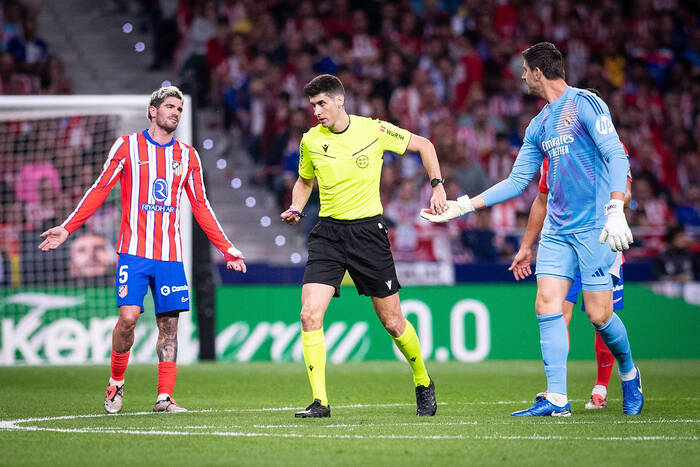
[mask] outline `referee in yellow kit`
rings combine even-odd
[[[321,207],[319,221],[310,233],[308,244],[308,258],[303,279],[301,316],[303,353],[314,401],[306,410],[296,413],[296,417],[331,417],[325,386],[326,355],[323,331],[323,318],[332,297],[338,297],[342,279],[347,269],[354,282],[359,294],[369,296],[378,317],[411,367],[416,390],[417,416],[433,416],[437,408],[434,384],[427,372],[421,353],[420,345],[415,329],[402,315],[398,292],[400,288],[388,239],[379,190],[384,150],[402,154],[408,150],[419,152],[433,189],[429,208],[440,214],[446,207],[446,195],[435,149],[429,140],[386,122],[348,114],[344,108],[344,87],[336,76],[325,74],[318,76],[304,86],[304,91],[320,124],[305,133],[300,144],[299,176],[292,191],[292,203],[280,217],[288,224],[297,224],[312,191],[314,176],[318,179]]]

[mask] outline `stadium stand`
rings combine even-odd
[[[448,184],[448,197],[477,193],[489,184],[506,176],[517,152],[525,126],[544,103],[522,93],[520,52],[529,44],[546,38],[565,51],[569,84],[599,89],[610,107],[622,140],[630,149],[635,198],[629,214],[636,241],[628,260],[650,262],[665,250],[666,230],[683,225],[690,253],[696,259],[700,246],[700,18],[691,1],[493,2],[488,1],[392,2],[335,0],[313,2],[230,0],[157,1],[147,2],[121,0],[97,5],[92,2],[68,2],[87,12],[80,20],[70,8],[60,12],[49,2],[52,18],[74,18],[86,27],[62,28],[67,41],[50,42],[61,22],[33,32],[37,12],[18,1],[3,1],[3,51],[0,57],[0,90],[5,94],[90,92],[145,92],[169,78],[175,84],[189,83],[198,104],[199,149],[210,178],[211,200],[224,225],[253,263],[304,264],[303,240],[319,206],[311,201],[305,227],[293,232],[283,227],[276,217],[289,204],[289,189],[295,178],[300,135],[315,122],[301,91],[303,84],[322,71],[337,74],[346,85],[348,112],[385,119],[431,138],[437,149]],[[536,188],[511,202],[447,226],[432,226],[417,219],[418,206],[426,206],[429,195],[417,155],[385,155],[382,194],[397,260],[487,264],[509,259],[518,244]],[[2,157],[2,251],[5,258],[16,243],[12,232],[48,218],[50,210],[30,206],[36,196],[56,195],[58,177],[61,194],[52,198],[58,204],[68,189],[56,159],[41,162],[47,177],[33,188],[32,199],[14,189],[17,160]],[[106,47],[91,40],[90,18],[111,13],[115,24],[130,24],[147,50],[135,55],[133,45]],[[1,143],[6,148],[21,143],[5,131]],[[112,44],[127,31],[119,26],[109,33]],[[61,46],[66,66],[52,53]],[[211,151],[201,147],[206,139],[213,141]],[[55,208],[62,217],[68,208]],[[622,40],[631,34],[639,40]]]
[[[222,111],[224,127],[239,138],[257,169],[252,181],[274,192],[281,210],[286,205],[297,156],[296,146],[304,126],[315,124],[301,93],[301,86],[316,73],[336,73],[346,85],[348,111],[386,119],[417,133],[431,136],[444,167],[452,196],[466,192],[476,193],[489,183],[506,177],[520,143],[525,125],[544,103],[523,94],[519,86],[522,48],[546,37],[565,51],[569,83],[599,89],[610,106],[622,139],[630,149],[636,201],[630,214],[637,240],[629,258],[653,258],[661,252],[667,227],[679,224],[687,227],[691,251],[699,251],[698,135],[700,76],[698,16],[690,2],[492,2],[380,2],[335,1],[303,2],[296,9],[293,2],[194,2],[187,12],[181,2],[178,17],[191,18],[191,32],[209,31],[205,61],[197,59],[196,44],[204,39],[185,33],[174,63],[206,63],[211,81],[209,103]],[[398,256],[408,260],[448,260],[463,262],[504,259],[510,256],[521,232],[534,190],[502,207],[461,221],[458,231],[425,225],[415,219],[416,207],[425,205],[429,194],[415,155],[399,158],[387,154],[382,195],[393,230],[394,247]],[[630,34],[641,39],[637,42],[620,40]]]

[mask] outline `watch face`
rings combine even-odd
[[[436,187],[439,183],[444,183],[444,179],[432,179],[431,182],[430,181],[432,187]]]

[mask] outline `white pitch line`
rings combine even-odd
[[[119,415],[109,414],[91,414],[39,417],[0,421],[0,430],[57,432],[62,433],[91,433],[134,434],[164,436],[213,436],[236,437],[312,438],[327,439],[399,439],[432,440],[438,439],[455,440],[577,440],[610,441],[698,441],[700,437],[694,436],[642,436],[620,437],[583,437],[530,435],[532,436],[504,435],[483,436],[479,435],[373,435],[339,434],[263,433],[236,431],[184,431],[169,429],[163,430],[158,427],[141,428],[137,427],[120,428],[98,427],[70,428],[56,428],[33,426],[21,426],[27,423],[71,420],[121,416],[164,416],[150,412],[134,412]],[[478,421],[460,421],[458,422],[421,422],[386,424],[342,424],[320,425],[327,428],[347,428],[391,426],[437,426],[478,425]],[[266,408],[218,409],[192,410],[188,413],[211,413],[262,412],[296,410],[296,407],[270,407]],[[698,419],[658,419],[654,420],[622,420],[612,421],[613,424],[700,423]],[[339,408],[404,407],[414,404],[393,403],[395,404],[356,404],[335,406]],[[302,428],[317,427],[317,425],[288,424],[290,425],[253,425],[252,428],[263,429],[288,428]],[[178,428],[193,430],[243,428],[237,425],[219,426],[186,425]],[[501,405],[527,402],[525,401],[481,401],[473,403],[456,404],[456,405],[485,404]],[[592,421],[570,421],[556,420],[556,424],[588,424],[599,423]],[[509,425],[522,424],[516,421],[508,422],[489,422],[490,424]]]
[[[486,436],[476,435],[472,436],[456,435],[376,435],[338,434],[334,435],[294,433],[266,433],[244,432],[195,432],[144,430],[125,430],[119,429],[93,430],[88,428],[76,429],[45,428],[37,427],[16,427],[24,431],[35,431],[69,433],[100,433],[161,436],[207,436],[230,437],[243,437],[254,438],[258,437],[277,438],[351,439],[416,440],[530,440],[541,441],[564,440],[607,441],[699,441],[700,437],[694,436],[681,437],[667,436],[600,437],[542,436],[538,435],[524,436],[504,436],[500,435]]]
[[[575,440],[598,441],[695,441],[700,440],[699,436],[641,436],[619,437],[588,437],[566,436],[547,436],[533,435],[529,436],[509,435],[484,436],[476,435],[471,439],[484,440]]]
[[[341,428],[376,427],[386,427],[409,426],[424,426],[428,427],[439,426],[452,426],[477,425],[478,421],[460,421],[456,422],[439,422],[435,423],[431,422],[401,423],[395,423],[377,424],[373,423],[353,424],[338,424],[320,425],[324,428]],[[303,428],[314,427],[314,425],[302,424],[287,424],[283,425],[252,425],[253,428],[267,428],[271,429],[280,428]]]
[[[426,422],[404,423],[374,423],[352,424],[338,424],[320,425],[322,428],[351,428],[374,427],[420,426],[428,427],[443,426],[454,426],[479,425],[479,421],[459,421],[455,422]],[[614,424],[646,424],[669,423],[673,424],[694,423],[700,423],[700,420],[689,419],[679,420],[660,419],[658,420],[620,420],[606,422]],[[304,428],[312,428],[319,427],[319,425],[297,424],[254,424],[249,427],[257,429]],[[601,421],[587,420],[589,421],[569,420],[563,420],[551,419],[547,425],[600,425]],[[246,428],[242,425],[186,425],[182,426],[177,426],[178,429],[219,429]],[[487,425],[524,425],[519,421],[490,421]],[[163,428],[158,426],[146,427],[131,426],[120,428],[126,430],[157,430]],[[89,427],[93,430],[111,430],[114,428],[108,427]]]

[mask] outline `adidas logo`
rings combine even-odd
[[[593,277],[604,277],[605,275],[601,268],[598,268],[594,273],[592,276]]]

